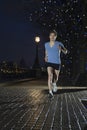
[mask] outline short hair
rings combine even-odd
[[[57,36],[57,32],[55,30],[51,30],[49,34],[54,33],[55,35],[56,36]]]

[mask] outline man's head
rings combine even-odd
[[[57,37],[57,32],[54,30],[50,31],[50,34],[49,35],[50,41],[55,41]]]

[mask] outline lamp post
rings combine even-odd
[[[38,50],[38,46],[40,41],[40,37],[38,36],[35,37],[36,47],[36,53],[35,64],[36,68],[39,68],[40,67],[39,63]]]
[[[33,67],[35,69],[36,73],[36,77],[40,77],[41,73],[40,64],[39,63],[38,50],[38,46],[40,42],[40,37],[38,36],[35,37],[36,49],[36,53],[35,57],[36,55],[35,60]]]

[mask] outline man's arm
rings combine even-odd
[[[45,62],[49,61],[48,60],[48,55],[46,49],[45,51]]]
[[[59,50],[63,52],[65,54],[67,54],[68,51],[60,41],[59,48]]]
[[[61,50],[64,54],[67,54],[68,50],[64,47],[62,47]]]

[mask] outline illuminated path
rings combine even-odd
[[[81,99],[87,99],[87,90],[83,90],[67,89],[63,90],[60,86],[58,92],[54,95],[54,99],[52,100],[51,101],[48,97],[48,92],[46,84],[48,84],[44,81],[40,81],[34,80],[36,81],[22,82],[5,85],[0,85],[0,130],[85,130],[83,129],[87,122],[87,110],[83,105],[81,102]]]

